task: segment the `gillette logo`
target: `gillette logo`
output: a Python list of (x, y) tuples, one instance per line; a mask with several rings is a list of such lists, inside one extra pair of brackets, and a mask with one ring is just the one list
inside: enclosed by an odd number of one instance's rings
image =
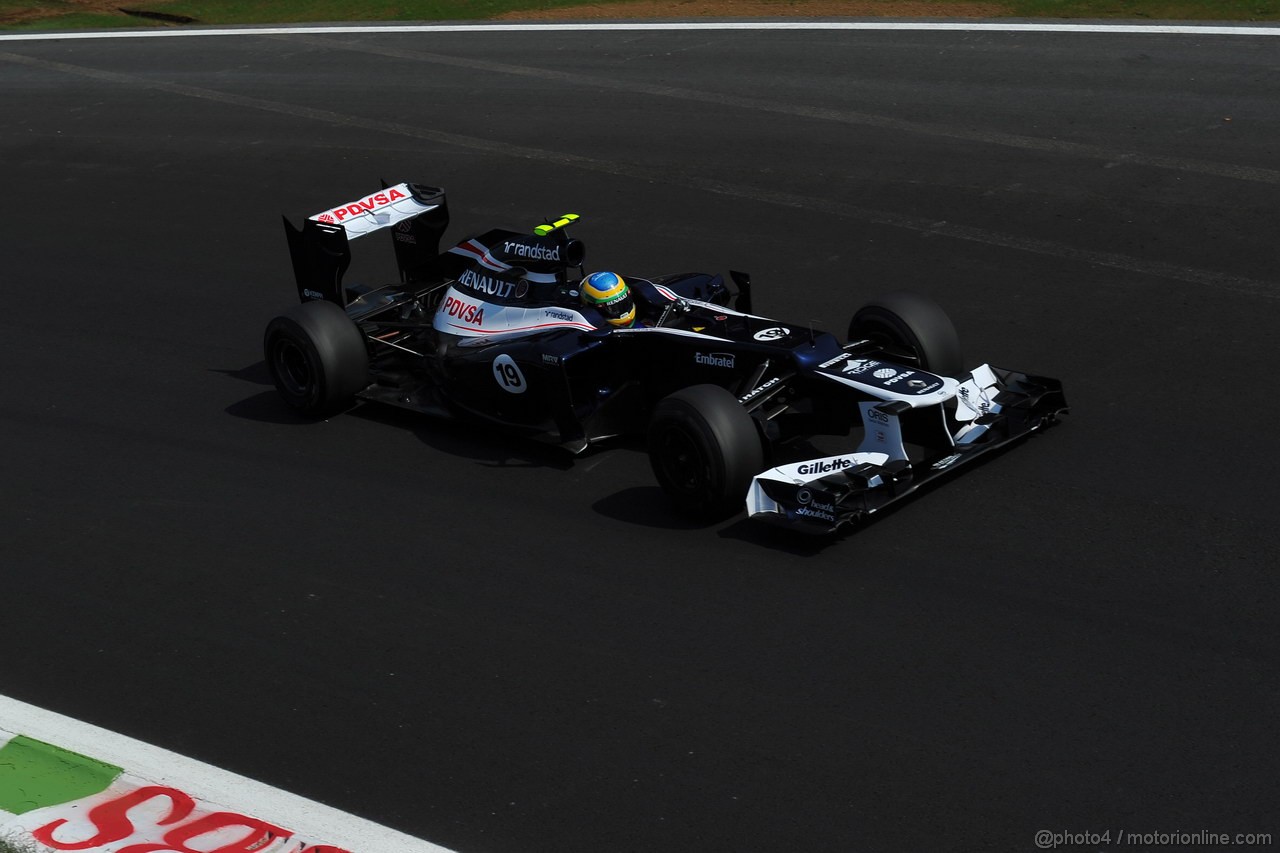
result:
[(797, 472), (802, 475), (819, 474), (824, 474), (843, 470), (853, 466), (853, 462), (847, 459), (838, 458), (827, 460), (821, 460), (802, 464), (797, 468)]

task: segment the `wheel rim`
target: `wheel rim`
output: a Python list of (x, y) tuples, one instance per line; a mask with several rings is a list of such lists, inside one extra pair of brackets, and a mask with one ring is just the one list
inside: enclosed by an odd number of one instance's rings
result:
[(657, 451), (656, 456), (660, 472), (666, 483), (676, 491), (687, 496), (695, 497), (700, 494), (708, 478), (706, 462), (700, 447), (685, 431), (675, 428), (668, 428), (662, 432), (657, 443)]
[(310, 362), (302, 348), (289, 338), (279, 337), (273, 342), (272, 353), (272, 364), (275, 375), (286, 392), (297, 397), (307, 397), (314, 385), (314, 375)]
[(915, 365), (923, 367), (923, 361), (918, 350), (898, 328), (875, 317), (874, 319), (865, 319), (860, 330), (860, 336), (870, 340), (896, 360), (910, 362)]

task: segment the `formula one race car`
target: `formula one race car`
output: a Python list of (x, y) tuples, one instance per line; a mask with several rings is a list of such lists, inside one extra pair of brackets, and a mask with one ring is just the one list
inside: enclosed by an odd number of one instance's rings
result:
[[(644, 434), (657, 482), (682, 510), (708, 518), (725, 517), (745, 505), (750, 516), (810, 532), (827, 532), (862, 518), (983, 454), (1055, 421), (1067, 408), (1060, 381), (988, 366), (964, 370), (955, 328), (939, 306), (918, 294), (893, 293), (868, 302), (851, 317), (847, 342), (800, 325), (753, 315), (748, 275), (731, 271), (733, 291), (719, 274), (683, 273), (652, 278), (624, 274), (634, 301), (635, 320), (627, 324), (582, 299), (585, 251), (581, 242), (567, 236), (575, 214), (524, 232), (494, 229), (439, 251), (449, 217), (443, 189), (402, 182), (306, 219), (300, 229), (284, 219), (301, 304), (269, 322), (264, 336), (265, 361), (283, 400), (303, 415), (322, 416), (342, 410), (358, 399), (403, 407), (428, 414), (495, 424), (577, 453), (612, 436)], [(353, 240), (384, 228), (391, 234), (401, 282), (377, 287), (343, 285)], [(845, 436), (850, 450), (816, 459), (793, 458), (814, 436)]]

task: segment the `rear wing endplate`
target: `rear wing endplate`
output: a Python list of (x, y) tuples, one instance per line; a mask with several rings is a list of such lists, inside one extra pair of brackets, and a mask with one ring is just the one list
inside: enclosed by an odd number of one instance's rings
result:
[(383, 190), (306, 218), (300, 230), (284, 217), (284, 223), (299, 296), (302, 301), (321, 299), (334, 302), (345, 308), (348, 298), (342, 287), (342, 278), (351, 262), (350, 241), (383, 229), (390, 230), (402, 283), (433, 281), (440, 277), (439, 241), (449, 222), (446, 195), (442, 188), (409, 183), (387, 186), (384, 181)]

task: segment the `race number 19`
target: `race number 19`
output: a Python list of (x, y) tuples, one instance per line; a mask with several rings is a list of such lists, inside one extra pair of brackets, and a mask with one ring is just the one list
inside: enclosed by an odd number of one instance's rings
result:
[(501, 388), (509, 393), (518, 394), (523, 393), (527, 386), (526, 380), (518, 366), (509, 355), (504, 354), (498, 356), (493, 363), (494, 375)]

